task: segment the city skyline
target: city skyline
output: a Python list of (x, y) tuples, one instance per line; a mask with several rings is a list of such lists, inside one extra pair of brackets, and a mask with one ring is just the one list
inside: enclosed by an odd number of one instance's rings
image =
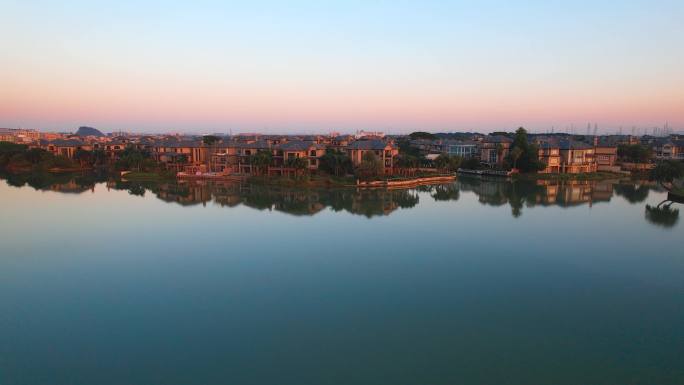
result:
[(600, 134), (616, 133), (621, 125), (625, 134), (635, 126), (647, 133), (666, 122), (677, 132), (684, 126), (684, 52), (679, 48), (684, 28), (679, 21), (684, 13), (684, 4), (674, 1), (575, 2), (571, 4), (491, 1), (474, 5), (461, 2), (424, 2), (420, 4), (377, 2), (314, 3), (265, 1), (247, 4), (204, 1), (191, 6), (177, 2), (121, 2), (104, 6), (81, 1), (52, 4), (17, 0), (1, 6), (5, 19), (0, 28), (3, 70), (0, 74), (0, 127), (69, 131), (86, 124), (105, 131), (210, 133), (219, 132), (307, 133), (352, 132), (362, 129), (401, 134), (417, 130), (433, 132), (465, 131), (488, 132), (525, 127), (532, 132), (567, 131), (584, 134), (587, 122), (598, 125)]
[(224, 135), (232, 136), (247, 135), (281, 135), (285, 136), (310, 135), (351, 135), (358, 134), (373, 135), (377, 134), (388, 135), (406, 135), (417, 132), (427, 132), (435, 134), (463, 133), (488, 134), (499, 132), (513, 133), (517, 128), (524, 127), (529, 134), (556, 134), (579, 135), (631, 135), (635, 136), (650, 135), (654, 136), (681, 135), (684, 131), (674, 128), (667, 123), (663, 126), (643, 127), (636, 127), (600, 128), (596, 125), (589, 124), (584, 128), (574, 126), (558, 127), (552, 127), (545, 129), (531, 129), (521, 126), (498, 129), (480, 130), (469, 129), (461, 130), (446, 129), (440, 130), (433, 130), (415, 129), (404, 132), (397, 132), (390, 130), (378, 130), (372, 131), (368, 129), (347, 130), (331, 129), (292, 130), (288, 131), (284, 130), (252, 130), (254, 131), (229, 129), (221, 130), (166, 130), (162, 129), (153, 131), (137, 129), (131, 129), (127, 130), (106, 128), (83, 125), (77, 127), (60, 129), (45, 129), (25, 127), (0, 127), (3, 130), (30, 130), (47, 133), (75, 134), (78, 128), (83, 127), (94, 128), (107, 135)]

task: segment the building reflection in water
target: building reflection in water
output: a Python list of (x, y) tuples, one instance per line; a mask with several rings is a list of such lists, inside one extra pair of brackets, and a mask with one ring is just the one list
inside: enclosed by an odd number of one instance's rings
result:
[[(631, 204), (639, 204), (646, 200), (651, 190), (660, 190), (656, 184), (645, 181), (511, 181), (473, 177), (461, 177), (452, 183), (419, 187), (411, 189), (361, 189), (349, 188), (327, 189), (308, 189), (239, 182), (200, 181), (182, 183), (132, 182), (95, 174), (71, 175), (36, 174), (22, 175), (0, 175), (11, 186), (29, 186), (39, 190), (49, 190), (62, 193), (82, 193), (94, 190), (96, 184), (104, 183), (109, 190), (126, 190), (130, 195), (145, 196), (148, 191), (161, 200), (185, 206), (213, 204), (227, 208), (242, 205), (259, 210), (276, 211), (299, 216), (314, 215), (328, 208), (335, 212), (347, 212), (368, 217), (386, 216), (400, 209), (407, 209), (416, 206), (421, 198), (429, 197), (435, 201), (458, 201), (464, 192), (475, 193), (480, 204), (492, 206), (510, 205), (513, 217), (520, 217), (526, 207), (545, 206), (569, 207), (607, 202), (618, 195)], [(645, 219), (649, 222), (660, 226), (671, 227), (677, 223), (679, 211), (671, 206), (646, 207)]]

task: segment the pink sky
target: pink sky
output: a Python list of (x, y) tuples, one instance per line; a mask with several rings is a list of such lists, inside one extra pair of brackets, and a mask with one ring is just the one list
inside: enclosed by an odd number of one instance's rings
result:
[(368, 129), (393, 132), (474, 130), (487, 132), (524, 126), (534, 132), (575, 126), (578, 130), (596, 122), (603, 132), (614, 132), (619, 126), (651, 128), (667, 123), (676, 130), (684, 130), (684, 27), (681, 22), (684, 8), (680, 2), (629, 1), (618, 7), (601, 3), (515, 6), (506, 2), (478, 6), (427, 1), (424, 5), (332, 4), (322, 6), (303, 1), (286, 6), (274, 1), (266, 6), (204, 4), (193, 7), (179, 2), (162, 8), (126, 1), (107, 6), (75, 1), (61, 6), (28, 2), (12, 3), (5, 8), (6, 23), (0, 23), (0, 63), (0, 126), (70, 131), (83, 124), (104, 130), (213, 132), (244, 131), (289, 132), (320, 132)]

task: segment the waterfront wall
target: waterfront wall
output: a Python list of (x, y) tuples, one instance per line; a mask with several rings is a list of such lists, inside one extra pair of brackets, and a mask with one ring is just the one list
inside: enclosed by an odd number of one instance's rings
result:
[(357, 180), (357, 186), (360, 187), (374, 188), (387, 187), (410, 187), (423, 184), (442, 183), (446, 183), (455, 180), (455, 175), (442, 175), (444, 176), (424, 177), (407, 179), (393, 180), (367, 181), (363, 181)]

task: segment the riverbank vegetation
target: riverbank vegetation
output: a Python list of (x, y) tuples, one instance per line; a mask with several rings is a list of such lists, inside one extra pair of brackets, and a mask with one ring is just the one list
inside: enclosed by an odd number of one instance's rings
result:
[(25, 145), (6, 142), (0, 142), (0, 167), (9, 171), (16, 172), (25, 172), (40, 171), (44, 172), (51, 171), (55, 172), (64, 171), (76, 171), (83, 168), (78, 163), (62, 156), (56, 155), (44, 150), (35, 148), (30, 149)]
[(675, 182), (679, 179), (684, 178), (684, 162), (672, 160), (662, 160), (651, 170), (649, 179), (657, 182), (668, 191), (684, 197), (684, 186)]
[(545, 164), (539, 160), (538, 154), (539, 148), (534, 144), (532, 144), (528, 141), (527, 132), (523, 127), (519, 127), (516, 132), (509, 152), (504, 161), (503, 169), (517, 169), (522, 173), (537, 173), (545, 168)]
[(649, 163), (653, 156), (653, 152), (651, 148), (644, 146), (640, 144), (620, 144), (617, 148), (617, 155), (620, 160), (633, 163)]
[(33, 173), (50, 172), (54, 173), (67, 172), (74, 172), (90, 170), (102, 170), (112, 173), (117, 173), (121, 171), (132, 171), (128, 174), (128, 178), (151, 179), (167, 179), (171, 177), (175, 177), (175, 173), (167, 171), (164, 166), (155, 161), (149, 151), (140, 150), (133, 147), (127, 147), (119, 153), (116, 159), (109, 158), (104, 151), (100, 149), (89, 151), (78, 149), (73, 154), (73, 159), (61, 155), (57, 155), (40, 148), (30, 148), (26, 145), (7, 142), (0, 142), (0, 168), (10, 172), (21, 173)]

